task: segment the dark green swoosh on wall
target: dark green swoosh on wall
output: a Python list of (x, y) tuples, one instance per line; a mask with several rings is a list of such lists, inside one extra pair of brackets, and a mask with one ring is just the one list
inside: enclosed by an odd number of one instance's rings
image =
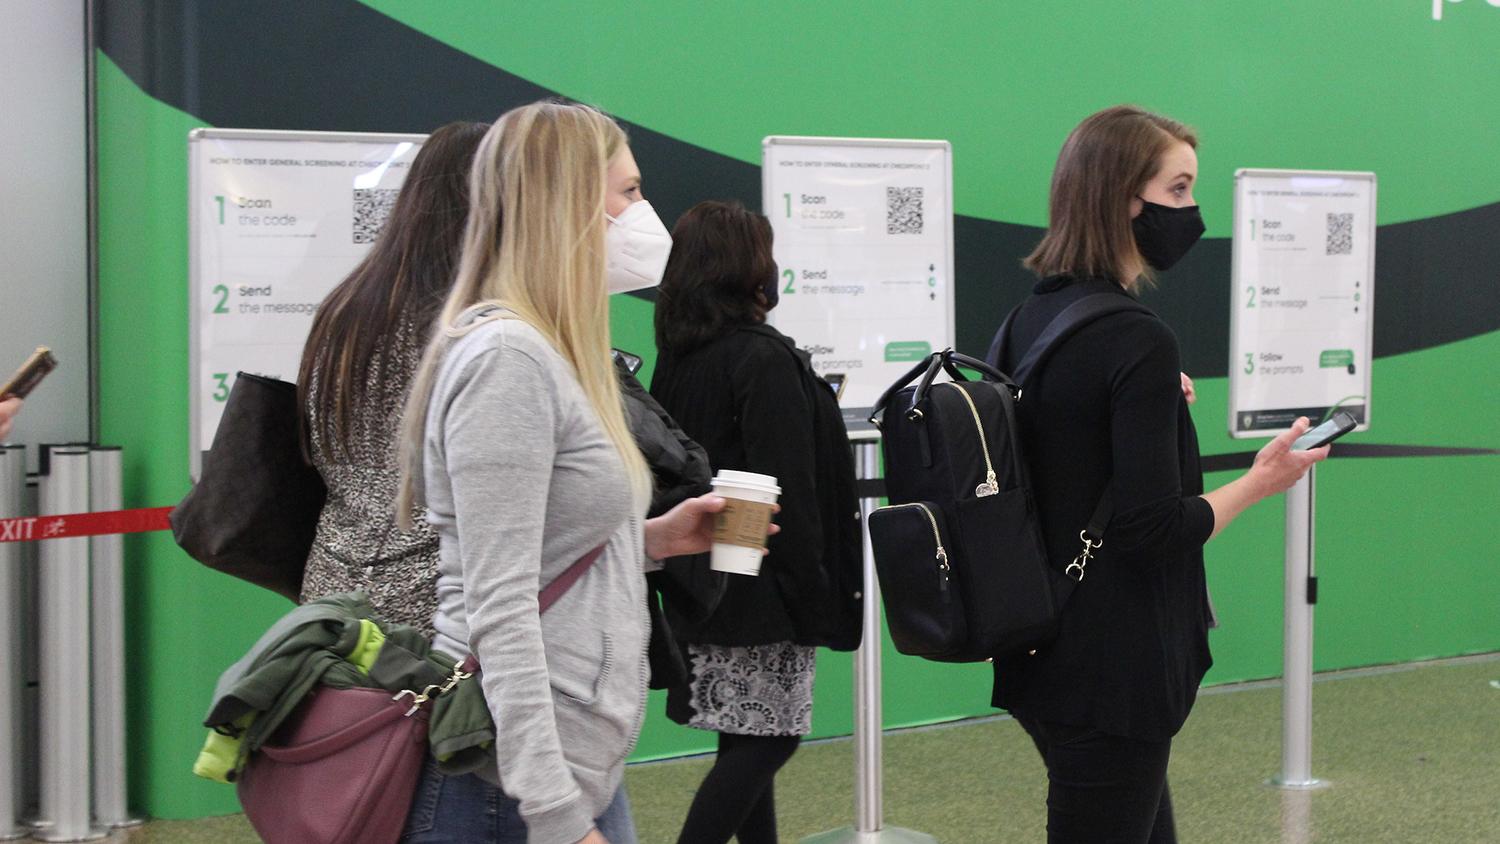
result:
[[(511, 107), (558, 94), (473, 57), (352, 0), (101, 0), (100, 48), (149, 95), (218, 127), (422, 133), (454, 119), (489, 120)], [(1380, 226), (1377, 239), (1376, 356), (1385, 356), (1432, 347), (1500, 329), (1500, 209), (1500, 203), (1436, 217)], [(1018, 264), (1042, 235), (1040, 228), (959, 215), (954, 221), (958, 348), (981, 355), (1005, 311), (1025, 296), (1034, 281)], [(1227, 375), (1229, 240), (1206, 239), (1143, 300), (1173, 325), (1181, 340), (1184, 369), (1198, 377)], [(760, 207), (760, 168), (645, 128), (626, 124), (653, 201), (667, 221), (702, 199), (738, 198), (752, 208)]]

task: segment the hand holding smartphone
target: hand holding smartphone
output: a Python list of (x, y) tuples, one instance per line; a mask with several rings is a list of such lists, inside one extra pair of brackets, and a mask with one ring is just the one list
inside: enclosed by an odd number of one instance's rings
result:
[(1359, 424), (1349, 413), (1341, 411), (1336, 413), (1327, 421), (1309, 430), (1295, 440), (1291, 446), (1291, 450), (1311, 450), (1330, 443), (1353, 430)]
[(0, 389), (0, 401), (11, 397), (25, 399), (30, 393), (59, 363), (47, 347), (38, 347), (36, 351), (32, 354)]

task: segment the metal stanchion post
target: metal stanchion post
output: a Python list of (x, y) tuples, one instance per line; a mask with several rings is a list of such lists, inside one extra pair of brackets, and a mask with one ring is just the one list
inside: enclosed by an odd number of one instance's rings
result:
[[(123, 537), (117, 534), (91, 537), (92, 645), (93, 804), (95, 823), (104, 828), (117, 828), (141, 824), (142, 819), (130, 817), (127, 806), (123, 554)], [(120, 448), (95, 448), (90, 453), (90, 502), (92, 511), (111, 511), (123, 508)]]
[[(0, 546), (0, 841), (22, 837), (28, 833), (19, 823), (22, 790), (19, 776), (22, 741), (20, 717), (24, 679), (22, 675), (20, 647), (23, 622), (21, 574), (22, 544), (17, 542), (2, 542)], [(25, 447), (20, 445), (0, 445), (0, 518), (23, 517), (26, 470)]]
[(1315, 466), (1286, 493), (1283, 708), (1282, 766), (1281, 774), (1268, 782), (1277, 788), (1306, 790), (1326, 787), (1329, 783), (1312, 777), (1311, 770), (1312, 720), (1312, 654), (1313, 610), (1316, 597), (1314, 558)]
[[(883, 825), (883, 807), (881, 653), (882, 644), (879, 590), (868, 532), (868, 516), (878, 505), (878, 498), (863, 498), (859, 504), (864, 528), (863, 557), (863, 640), (854, 657), (854, 707), (855, 825), (821, 833), (802, 839), (801, 844), (935, 844), (937, 840), (927, 834)], [(855, 441), (856, 469), (859, 479), (879, 478), (879, 452), (877, 439)]]
[[(33, 836), (45, 841), (80, 841), (102, 837), (105, 833), (92, 825), (90, 697), (90, 605), (89, 538), (39, 539), (40, 695), (40, 813)], [(89, 511), (89, 449), (85, 446), (61, 446), (50, 449), (49, 472), (41, 479), (40, 515), (63, 515)]]

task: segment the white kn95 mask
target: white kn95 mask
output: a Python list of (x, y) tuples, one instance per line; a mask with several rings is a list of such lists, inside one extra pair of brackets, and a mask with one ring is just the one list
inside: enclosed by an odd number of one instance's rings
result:
[(610, 294), (629, 292), (660, 285), (673, 243), (670, 234), (648, 201), (640, 200), (631, 204), (618, 218), (607, 215), (606, 247), (608, 290)]

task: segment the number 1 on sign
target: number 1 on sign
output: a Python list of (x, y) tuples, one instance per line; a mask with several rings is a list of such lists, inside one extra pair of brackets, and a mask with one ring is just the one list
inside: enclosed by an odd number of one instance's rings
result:
[(784, 197), (786, 204), (786, 215), (789, 219), (791, 215), (790, 212), (790, 193), (784, 193)]

